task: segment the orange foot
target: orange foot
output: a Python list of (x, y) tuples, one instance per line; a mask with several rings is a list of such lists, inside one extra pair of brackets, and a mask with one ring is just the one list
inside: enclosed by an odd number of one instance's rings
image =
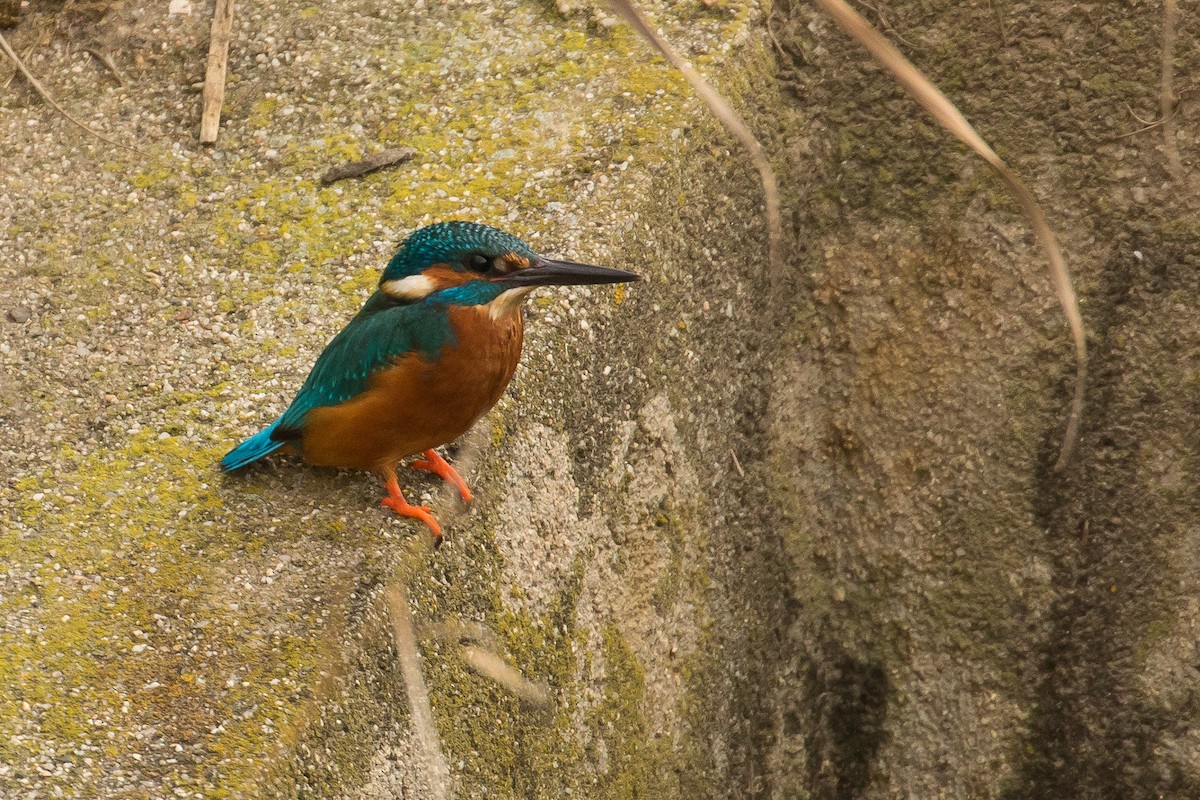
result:
[(455, 486), (458, 490), (463, 503), (469, 503), (472, 499), (472, 495), (464, 479), (433, 448), (423, 452), (424, 459), (412, 462), (411, 466), (416, 469), (432, 472)]
[(434, 544), (435, 548), (441, 545), (443, 536), (440, 526), (427, 507), (410, 505), (404, 497), (401, 491), (394, 471), (390, 470), (384, 474), (386, 489), (389, 495), (381, 500), (381, 505), (390, 509), (399, 515), (418, 519), (427, 525), (434, 537)]

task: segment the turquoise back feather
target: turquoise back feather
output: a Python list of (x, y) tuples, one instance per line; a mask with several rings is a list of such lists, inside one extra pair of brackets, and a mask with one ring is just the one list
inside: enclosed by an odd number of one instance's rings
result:
[(325, 348), (293, 402), (281, 417), (272, 438), (279, 441), (296, 438), (302, 429), (304, 416), (314, 408), (337, 405), (355, 397), (367, 389), (372, 375), (407, 354), (415, 353), (430, 361), (435, 360), (442, 349), (453, 344), (454, 336), (446, 306), (433, 301), (434, 294), (421, 303), (398, 305), (381, 292), (376, 292), (355, 317)]

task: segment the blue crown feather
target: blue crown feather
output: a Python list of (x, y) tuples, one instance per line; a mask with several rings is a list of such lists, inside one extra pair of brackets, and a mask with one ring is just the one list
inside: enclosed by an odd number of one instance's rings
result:
[(380, 284), (420, 273), (437, 264), (458, 264), (469, 254), (478, 252), (488, 256), (497, 256), (512, 252), (530, 259), (535, 257), (533, 250), (524, 242), (516, 237), (495, 228), (477, 223), (461, 221), (452, 221), (430, 225), (411, 234), (403, 243), (382, 274)]

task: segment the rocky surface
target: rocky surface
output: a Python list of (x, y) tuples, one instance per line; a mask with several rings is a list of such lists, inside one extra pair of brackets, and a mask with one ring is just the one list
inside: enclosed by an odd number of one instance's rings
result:
[[(650, 15), (746, 113), (781, 169), (789, 235), (786, 280), (768, 284), (760, 191), (750, 169), (666, 70), (604, 13), (582, 7), (422, 1), (410, 6), (273, 4), (248, 10), (236, 26), (225, 125), (215, 150), (194, 144), (208, 15), (118, 9), (91, 35), (117, 52), (125, 87), (80, 48), (77, 29), (44, 36), (54, 21), (28, 10), (12, 39), (75, 115), (142, 152), (109, 149), (71, 128), (19, 83), (0, 97), (0, 213), (4, 214), (0, 488), (0, 796), (396, 797), (1196, 797), (1200, 783), (1195, 664), (1197, 251), (1196, 114), (1183, 86), (1176, 124), (1186, 175), (1170, 175), (1156, 126), (1160, 9), (1146, 5), (896, 3), (871, 17), (940, 85), (1044, 199), (1076, 280), (1093, 359), (1080, 449), (1068, 472), (1052, 472), (1074, 375), (1068, 333), (1028, 229), (992, 174), (924, 120), (911, 102), (810, 5), (654, 4)], [(452, 452), (480, 499), (466, 511), (424, 475), (405, 475), (409, 491), (435, 503), (448, 543), (432, 555), (423, 529), (380, 511), (373, 477), (307, 469), (285, 458), (236, 480), (217, 477), (213, 460), (281, 410), (321, 347), (360, 303), (396, 242), (413, 226), (462, 216), (501, 224), (553, 254), (635, 269), (649, 278), (638, 286), (539, 293), (531, 302), (528, 352), (508, 399)], [(398, 662), (383, 588), (405, 585), (435, 732), (418, 725)], [(321, 188), (328, 166), (391, 147), (416, 147), (413, 162)], [(1195, 74), (1194, 16), (1183, 15), (1175, 75)], [(488, 678), (481, 651), (519, 676)]]
[[(115, 8), (97, 29), (52, 31), (56, 18), (29, 13), (11, 39), (61, 103), (89, 124), (138, 151), (112, 148), (74, 129), (18, 81), (3, 97), (0, 208), (3, 213), (3, 417), (0, 570), (0, 794), (7, 796), (331, 796), (359, 785), (405, 733), (406, 704), (378, 594), (398, 574), (409, 584), (446, 755), (464, 789), (540, 786), (547, 797), (565, 786), (626, 785), (673, 760), (672, 745), (645, 757), (642, 738), (671, 730), (672, 705), (643, 709), (641, 695), (679, 704), (678, 675), (644, 680), (644, 667), (692, 654), (704, 618), (688, 613), (704, 580), (691, 566), (705, 554), (685, 542), (681, 514), (698, 514), (700, 483), (673, 492), (668, 470), (690, 471), (658, 358), (684, 358), (679, 332), (696, 311), (661, 293), (673, 277), (654, 260), (661, 198), (686, 206), (673, 161), (711, 146), (687, 143), (689, 126), (712, 136), (675, 77), (605, 15), (509, 3), (273, 5), (238, 10), (221, 140), (210, 150), (195, 143), (209, 8), (168, 16), (167, 7)], [(399, 240), (414, 226), (455, 217), (501, 224), (552, 255), (633, 267), (650, 279), (637, 289), (575, 289), (534, 298), (525, 366), (504, 406), (459, 453), (481, 498), (467, 514), (422, 475), (405, 475), (410, 494), (435, 503), (448, 529), (447, 546), (431, 555), (424, 529), (381, 511), (373, 477), (308, 470), (289, 460), (232, 480), (215, 472), (214, 459), (283, 409), (319, 350), (361, 303)], [(551, 713), (531, 713), (503, 689), (466, 670), (458, 645), (429, 633), (448, 623), (482, 626), (488, 647), (555, 693)], [(719, 65), (742, 40), (752, 8), (656, 7), (690, 54)], [(395, 145), (417, 149), (413, 161), (361, 179), (318, 185), (327, 166)], [(82, 47), (114, 53), (123, 86)], [(656, 612), (680, 620), (680, 640), (656, 624)]]

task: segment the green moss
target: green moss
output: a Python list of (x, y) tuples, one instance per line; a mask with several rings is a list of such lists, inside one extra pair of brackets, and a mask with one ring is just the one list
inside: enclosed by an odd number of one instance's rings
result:
[(610, 623), (602, 628), (602, 654), (604, 661), (603, 693), (599, 702), (589, 714), (589, 727), (603, 739), (607, 753), (608, 768), (601, 783), (601, 796), (613, 798), (655, 798), (663, 788), (663, 779), (671, 760), (669, 742), (652, 738), (643, 712), (645, 701), (645, 675), (634, 654), (615, 625)]
[[(475, 603), (482, 601), (491, 607), (487, 623), (500, 639), (501, 650), (528, 679), (545, 683), (553, 689), (554, 707), (546, 713), (530, 709), (506, 690), (466, 670), (453, 645), (436, 645), (426, 654), (431, 663), (431, 697), (438, 716), (439, 730), (449, 758), (462, 761), (463, 790), (469, 797), (485, 792), (511, 798), (559, 798), (564, 789), (583, 785), (583, 753), (573, 733), (572, 710), (579, 699), (575, 696), (576, 652), (580, 644), (573, 620), (582, 580), (582, 564), (578, 565), (574, 580), (554, 600), (548, 612), (536, 615), (512, 610), (512, 604), (500, 603), (494, 586), (471, 587)], [(454, 606), (461, 599), (443, 596), (442, 602)]]
[(140, 173), (134, 176), (131, 180), (131, 184), (138, 189), (144, 189), (165, 184), (170, 183), (172, 178), (172, 173), (165, 169), (160, 169), (152, 171)]
[(279, 102), (276, 97), (260, 99), (252, 107), (250, 112), (247, 116), (246, 123), (250, 126), (256, 128), (263, 128), (268, 126), (272, 121), (272, 119), (279, 106)]
[(371, 268), (358, 271), (351, 279), (338, 284), (338, 290), (345, 295), (358, 298), (375, 289), (379, 281), (379, 270)]
[[(237, 653), (238, 682), (227, 687), (229, 664), (190, 657), (162, 625), (183, 634), (201, 611), (194, 604), (221, 580), (213, 568), (232, 551), (262, 547), (266, 540), (241, 532), (233, 539), (227, 533), (241, 527), (228, 513), (219, 494), (193, 466), (212, 462), (216, 452), (200, 451), (176, 437), (161, 439), (149, 430), (128, 441), (122, 452), (83, 458), (76, 473), (24, 477), (19, 483), (21, 524), (38, 535), (6, 538), (7, 559), (43, 565), (32, 591), (5, 598), (0, 614), (35, 611), (37, 621), (26, 635), (5, 638), (0, 653), (0, 731), (18, 729), (24, 721), (23, 703), (45, 709), (36, 720), (41, 734), (66, 747), (100, 743), (115, 753), (138, 752), (138, 732), (150, 725), (169, 741), (191, 741), (199, 732), (219, 725), (223, 732), (207, 741), (213, 753), (235, 753), (238, 763), (249, 764), (272, 750), (272, 737), (263, 734), (286, 718), (285, 698), (314, 666), (315, 645), (306, 632), (261, 636), (252, 633), (256, 620), (227, 608), (221, 611), (221, 626), (191, 629), (186, 640), (200, 650)], [(76, 457), (66, 448), (56, 459), (61, 463)], [(105, 729), (93, 728), (90, 719), (108, 719)], [(226, 773), (233, 785), (238, 785), (236, 765)], [(242, 717), (243, 709), (257, 707), (254, 715)], [(18, 744), (7, 755), (18, 758)]]
[(683, 573), (683, 549), (685, 530), (677, 516), (661, 514), (655, 520), (655, 527), (670, 548), (670, 560), (667, 567), (658, 575), (652, 599), (654, 605), (662, 614), (678, 600), (685, 588), (685, 577)]

